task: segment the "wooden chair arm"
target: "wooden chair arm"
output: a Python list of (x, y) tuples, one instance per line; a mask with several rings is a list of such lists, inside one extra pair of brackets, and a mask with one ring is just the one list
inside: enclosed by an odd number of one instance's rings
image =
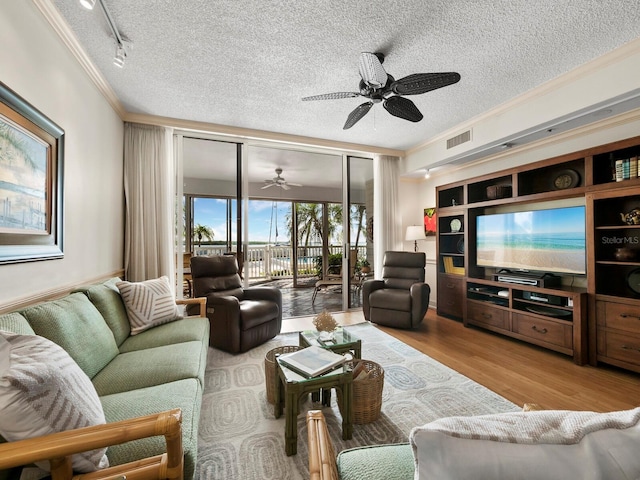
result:
[[(184, 455), (182, 445), (182, 433), (181, 429), (182, 415), (180, 408), (156, 414), (100, 425), (71, 430), (29, 439), (0, 444), (0, 470), (31, 464), (35, 462), (49, 461), (52, 480), (92, 480), (111, 479), (124, 475), (129, 480), (168, 479), (183, 480)], [(73, 475), (71, 464), (71, 455), (143, 438), (160, 435), (165, 437), (167, 450), (164, 454), (83, 474)]]
[(200, 308), (199, 317), (206, 317), (206, 305), (207, 299), (204, 297), (197, 297), (199, 298), (177, 299), (175, 304), (179, 305), (200, 304)]
[(337, 469), (335, 450), (331, 441), (327, 427), (326, 420), (321, 410), (312, 410), (307, 412), (309, 462), (310, 480), (339, 480)]

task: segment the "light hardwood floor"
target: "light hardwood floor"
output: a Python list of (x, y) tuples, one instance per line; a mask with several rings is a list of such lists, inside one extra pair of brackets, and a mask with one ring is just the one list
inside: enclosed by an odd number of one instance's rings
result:
[[(416, 330), (405, 330), (376, 326), (382, 330), (519, 405), (526, 403), (536, 403), (547, 409), (591, 410), (600, 412), (628, 409), (640, 406), (640, 374), (602, 365), (596, 367), (575, 365), (570, 357), (476, 328), (465, 328), (460, 322), (436, 315), (435, 310), (430, 309), (423, 323)], [(295, 331), (312, 328), (312, 317), (302, 317), (285, 321), (283, 331)], [(354, 324), (364, 321), (361, 311), (333, 314), (340, 325)]]

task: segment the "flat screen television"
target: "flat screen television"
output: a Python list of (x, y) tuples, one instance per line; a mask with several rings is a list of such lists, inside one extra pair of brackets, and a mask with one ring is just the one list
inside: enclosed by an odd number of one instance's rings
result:
[(489, 267), (514, 271), (524, 271), (575, 274), (586, 274), (586, 247), (585, 206), (573, 206), (547, 209), (479, 215), (476, 222), (476, 262), (478, 266)]

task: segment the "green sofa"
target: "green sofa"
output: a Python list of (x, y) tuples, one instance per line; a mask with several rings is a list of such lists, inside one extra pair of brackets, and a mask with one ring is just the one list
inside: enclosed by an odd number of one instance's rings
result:
[[(198, 428), (209, 340), (209, 320), (201, 317), (188, 317), (151, 328), (134, 336), (130, 336), (130, 325), (122, 298), (115, 284), (120, 279), (112, 279), (104, 283), (79, 288), (63, 298), (34, 305), (0, 316), (0, 329), (20, 334), (34, 334), (47, 338), (64, 348), (91, 380), (100, 398), (107, 423), (115, 422), (178, 408), (182, 411), (182, 436), (184, 452), (184, 479), (191, 479), (194, 475), (197, 452)], [(109, 447), (106, 454), (111, 465), (117, 465), (164, 453), (165, 445), (163, 437), (152, 437)]]

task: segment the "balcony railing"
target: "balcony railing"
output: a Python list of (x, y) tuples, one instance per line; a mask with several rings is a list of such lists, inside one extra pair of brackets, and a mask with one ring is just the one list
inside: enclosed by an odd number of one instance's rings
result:
[[(249, 246), (246, 252), (246, 259), (243, 269), (243, 274), (249, 278), (250, 283), (277, 279), (292, 278), (294, 270), (293, 251), (292, 246)], [(298, 247), (298, 252), (296, 266), (298, 278), (305, 277), (316, 277), (316, 257), (322, 256), (322, 246)], [(194, 254), (198, 256), (205, 255), (221, 255), (228, 252), (226, 246), (194, 246)], [(343, 245), (330, 245), (329, 254), (342, 254)], [(358, 259), (366, 258), (366, 245), (358, 246)]]

